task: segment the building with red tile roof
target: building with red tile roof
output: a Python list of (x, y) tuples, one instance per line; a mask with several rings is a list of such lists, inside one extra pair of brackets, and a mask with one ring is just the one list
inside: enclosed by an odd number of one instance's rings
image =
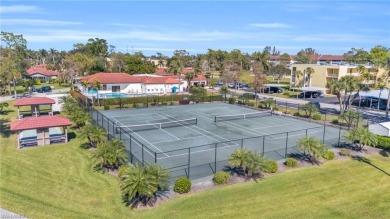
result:
[(12, 121), (10, 130), (13, 131), (20, 131), (34, 129), (39, 129), (56, 127), (69, 126), (73, 124), (66, 118), (58, 116), (41, 116), (39, 117), (27, 117), (13, 122)]
[(40, 105), (48, 105), (50, 106), (50, 110), (49, 114), (53, 115), (53, 109), (52, 105), (56, 103), (57, 102), (53, 99), (44, 97), (28, 97), (26, 98), (22, 98), (18, 100), (15, 101), (13, 105), (17, 107), (18, 109), (18, 118), (22, 118), (20, 107), (27, 106), (31, 106), (31, 115), (38, 116), (40, 115)]
[(31, 66), (26, 72), (28, 77), (33, 78), (47, 79), (49, 78), (54, 79), (58, 77), (59, 76), (59, 72), (52, 70), (47, 69), (47, 65), (45, 64), (41, 64), (39, 65)]

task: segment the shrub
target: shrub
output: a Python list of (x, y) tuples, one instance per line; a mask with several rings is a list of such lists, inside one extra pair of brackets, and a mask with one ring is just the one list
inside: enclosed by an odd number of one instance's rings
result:
[(279, 111), (279, 107), (275, 106), (273, 108), (274, 111)]
[(327, 160), (333, 160), (335, 156), (335, 153), (332, 151), (328, 151), (330, 150), (326, 151), (323, 155), (323, 158)]
[(297, 160), (293, 158), (287, 158), (285, 162), (285, 165), (289, 167), (296, 167), (298, 164)]
[(264, 171), (264, 172), (269, 173), (276, 173), (278, 170), (278, 165), (276, 161), (272, 160), (268, 160), (267, 162), (267, 166), (268, 166)]
[(234, 97), (230, 97), (228, 100), (229, 104), (234, 104), (236, 100)]
[(339, 124), (339, 120), (337, 119), (332, 119), (331, 123), (335, 124)]
[(123, 175), (124, 177), (125, 172), (129, 170), (130, 168), (130, 166), (128, 165), (121, 165), (118, 169), (118, 175), (119, 179), (122, 179)]
[(249, 101), (247, 105), (251, 107), (254, 107), (255, 103), (253, 101)]
[(351, 151), (348, 149), (342, 148), (341, 150), (340, 148), (339, 154), (342, 156), (352, 156)]
[(110, 106), (108, 105), (104, 105), (104, 110), (109, 110), (110, 108)]
[(313, 115), (312, 119), (315, 120), (321, 120), (321, 118), (322, 118), (320, 114), (317, 114)]
[(240, 105), (244, 104), (244, 102), (240, 100), (239, 99), (238, 104), (240, 104)]
[(295, 112), (294, 111), (293, 116), (300, 116), (299, 112)]
[(191, 183), (190, 179), (183, 177), (176, 179), (174, 186), (174, 191), (180, 194), (187, 193), (191, 190)]
[(230, 180), (230, 177), (229, 173), (221, 171), (217, 172), (216, 172), (214, 176), (213, 180), (216, 185), (219, 185), (228, 184)]
[(385, 149), (390, 150), (390, 137), (381, 136), (377, 136), (377, 142), (375, 146), (375, 147)]
[(170, 105), (174, 105), (174, 102), (172, 101), (171, 100)]
[(290, 92), (289, 91), (285, 91), (283, 94), (283, 95), (288, 96), (290, 96)]

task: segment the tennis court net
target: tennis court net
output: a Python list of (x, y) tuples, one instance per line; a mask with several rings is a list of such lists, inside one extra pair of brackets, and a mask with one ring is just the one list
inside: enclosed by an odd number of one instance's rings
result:
[(191, 119), (180, 120), (158, 123), (153, 123), (134, 125), (117, 125), (116, 128), (116, 132), (119, 133), (121, 129), (132, 132), (142, 131), (158, 129), (163, 129), (167, 128), (185, 126), (192, 125), (196, 125), (197, 123), (197, 118), (189, 118)]
[(214, 122), (219, 122), (231, 120), (248, 119), (250, 118), (261, 117), (271, 116), (272, 114), (272, 112), (270, 111), (261, 111), (263, 112), (259, 112), (243, 114), (227, 115), (215, 116)]

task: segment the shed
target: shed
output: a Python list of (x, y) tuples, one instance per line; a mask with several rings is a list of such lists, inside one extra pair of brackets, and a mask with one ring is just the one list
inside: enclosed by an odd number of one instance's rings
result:
[(377, 135), (384, 136), (390, 136), (390, 122), (382, 122), (384, 123), (380, 123), (374, 124), (369, 126), (369, 130), (373, 133)]

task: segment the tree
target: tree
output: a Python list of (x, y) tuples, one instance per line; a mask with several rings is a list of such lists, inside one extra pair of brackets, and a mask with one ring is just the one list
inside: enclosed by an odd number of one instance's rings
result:
[[(9, 94), (11, 94), (12, 85), (13, 85), (15, 98), (16, 98), (16, 80), (21, 77), (21, 72), (25, 72), (27, 68), (27, 64), (24, 59), (26, 56), (26, 49), (27, 41), (23, 37), (23, 35), (16, 35), (9, 32), (5, 32), (1, 31), (1, 41), (5, 43), (5, 47), (1, 46), (0, 67), (0, 76), (1, 84), (4, 86), (9, 83)], [(11, 81), (13, 82), (11, 85)]]
[(350, 126), (351, 127), (354, 122), (356, 122), (358, 124), (363, 118), (358, 111), (354, 110), (346, 110), (348, 111), (344, 111), (341, 115), (340, 113), (340, 118), (346, 122), (349, 130)]
[(345, 60), (347, 62), (351, 64), (367, 64), (365, 63), (369, 62), (369, 53), (363, 49), (351, 48), (351, 50), (344, 54)]
[(191, 80), (196, 77), (196, 74), (193, 72), (188, 72), (185, 76), (185, 80), (187, 81), (188, 85), (188, 87), (191, 87)]
[(6, 102), (0, 102), (0, 113), (1, 113), (5, 112), (3, 111), (4, 107), (8, 107), (10, 105)]
[(155, 73), (155, 67), (153, 63), (148, 62), (144, 59), (142, 54), (136, 54), (132, 55), (126, 55), (124, 60), (125, 66), (125, 72), (129, 73), (130, 74), (138, 74), (142, 73), (151, 74)]
[(272, 66), (267, 72), (267, 74), (271, 75), (273, 78), (274, 80), (275, 78), (277, 79), (277, 83), (279, 83), (280, 79), (286, 75), (290, 74), (290, 69), (286, 68), (284, 65), (278, 64), (279, 65)]
[(316, 113), (317, 111), (318, 113), (318, 109), (315, 105), (308, 103), (301, 105), (299, 107), (300, 110), (303, 110), (308, 118), (311, 118), (312, 114)]
[[(312, 74), (316, 73), (315, 72), (313, 68), (312, 67), (308, 67), (304, 70), (305, 76), (306, 74), (308, 79), (309, 85), (310, 87), (311, 85), (311, 78)], [(304, 85), (306, 81), (304, 77)]]
[(52, 58), (52, 64), (53, 64), (57, 63), (55, 61), (55, 59), (57, 52), (58, 51), (53, 48), (50, 48), (50, 54)]
[(267, 169), (268, 167), (268, 163), (264, 156), (259, 153), (260, 152), (254, 151), (248, 151), (245, 157), (246, 159), (245, 163), (244, 161), (245, 167), (245, 168), (247, 171), (247, 177), (251, 177), (254, 174), (259, 173), (259, 172)]
[(145, 205), (154, 197), (155, 197), (158, 191), (167, 190), (169, 183), (169, 172), (164, 168), (156, 164), (148, 164), (144, 166), (139, 166), (137, 163), (136, 165), (125, 168), (121, 177), (120, 188), (122, 192), (124, 198), (127, 203), (131, 203), (133, 207), (137, 205), (140, 202)]
[(290, 64), (291, 60), (291, 58), (289, 54), (285, 53), (283, 53), (283, 54), (279, 56), (279, 62), (280, 64), (285, 66), (289, 64)]
[(359, 74), (360, 78), (360, 80), (364, 82), (368, 82), (372, 77), (372, 74), (370, 72), (366, 71), (366, 68), (362, 65), (360, 65), (356, 67), (357, 70)]
[(376, 88), (380, 90), (378, 101), (378, 105), (377, 109), (379, 110), (381, 99), (381, 95), (383, 90), (386, 89), (386, 85), (381, 81), (378, 81), (378, 83), (376, 87)]
[(233, 168), (239, 168), (245, 172), (245, 168), (247, 159), (248, 151), (245, 149), (235, 149), (232, 154), (229, 156), (228, 161), (229, 165)]
[(300, 149), (304, 151), (305, 155), (307, 152), (310, 156), (310, 160), (313, 162), (317, 161), (323, 154), (327, 150), (325, 145), (320, 142), (320, 140), (313, 137), (304, 137), (298, 141), (297, 145)]
[(311, 61), (309, 55), (310, 54), (308, 54), (303, 50), (299, 51), (296, 55), (296, 61), (301, 64), (307, 64), (311, 63)]
[(371, 145), (371, 146), (375, 145), (377, 140), (376, 135), (369, 131), (368, 128), (361, 127), (357, 127), (359, 128), (352, 129), (347, 132), (344, 136), (344, 138), (351, 142), (356, 146), (358, 150), (362, 150), (365, 145)]
[(303, 74), (302, 72), (298, 70), (298, 71), (293, 72), (293, 76), (295, 76), (296, 80), (295, 79), (295, 84), (294, 86), (298, 87), (302, 87), (303, 85), (303, 79), (301, 83), (300, 77), (304, 75)]
[(226, 102), (226, 96), (229, 91), (229, 89), (225, 86), (223, 86), (222, 88), (221, 86), (220, 93), (224, 95), (224, 98)]
[(93, 160), (95, 164), (95, 170), (100, 170), (104, 171), (109, 169), (113, 170), (118, 168), (123, 164), (127, 163), (128, 158), (125, 152), (125, 148), (122, 141), (118, 139), (113, 139), (109, 141), (104, 141), (99, 143), (95, 152), (92, 157)]
[(81, 138), (86, 139), (88, 140), (90, 147), (96, 148), (98, 144), (104, 142), (104, 141), (106, 138), (106, 134), (105, 130), (97, 126), (91, 124), (87, 124), (89, 125), (84, 126), (80, 135)]
[[(364, 91), (368, 89), (368, 87), (360, 82), (358, 78), (353, 76), (345, 76), (338, 80), (333, 80), (328, 83), (328, 86), (332, 92), (333, 93), (337, 96), (339, 102), (341, 115), (344, 111), (349, 109), (354, 99), (356, 99), (359, 95), (359, 91)], [(343, 99), (342, 101), (342, 97), (344, 97)]]

